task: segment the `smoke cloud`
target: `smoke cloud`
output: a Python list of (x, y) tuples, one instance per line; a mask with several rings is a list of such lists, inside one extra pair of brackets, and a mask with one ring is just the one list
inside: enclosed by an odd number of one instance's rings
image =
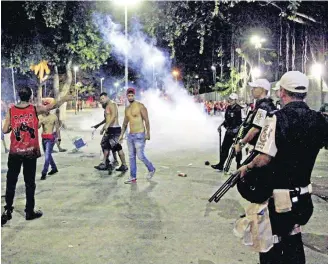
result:
[[(94, 14), (94, 22), (98, 27), (104, 38), (112, 47), (112, 55), (118, 61), (124, 63), (125, 55), (128, 54), (129, 64), (129, 68), (137, 72), (140, 77), (140, 83), (147, 83), (153, 87), (141, 87), (149, 89), (141, 95), (141, 102), (147, 107), (150, 120), (151, 134), (151, 139), (148, 146), (163, 151), (163, 150), (172, 151), (179, 149), (187, 148), (201, 149), (218, 146), (218, 134), (216, 130), (218, 126), (221, 122), (220, 118), (213, 118), (209, 117), (205, 114), (201, 104), (195, 103), (192, 97), (187, 93), (186, 89), (176, 82), (173, 78), (171, 72), (171, 63), (168, 54), (156, 47), (153, 40), (140, 31), (140, 26), (135, 22), (132, 32), (129, 32), (128, 40), (125, 38), (124, 31), (121, 25), (114, 23), (110, 16), (99, 14)], [(163, 98), (163, 91), (157, 88), (154, 79), (154, 75), (158, 80), (160, 77), (166, 96)]]

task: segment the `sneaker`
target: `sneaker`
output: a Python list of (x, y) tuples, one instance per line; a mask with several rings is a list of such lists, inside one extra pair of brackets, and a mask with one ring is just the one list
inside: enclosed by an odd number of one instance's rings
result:
[(212, 168), (218, 170), (220, 172), (224, 171), (223, 170), (223, 167), (218, 164), (214, 165), (211, 165)]
[(27, 220), (31, 220), (36, 219), (42, 217), (43, 214), (41, 210), (37, 210), (39, 211), (26, 212), (26, 214), (25, 219)]
[(13, 208), (11, 209), (5, 209), (5, 210), (2, 215), (1, 218), (1, 226), (2, 226), (7, 223), (7, 221), (11, 220), (12, 218), (12, 214)]
[(154, 175), (156, 171), (156, 169), (155, 169), (152, 171), (148, 172), (147, 177), (147, 179), (151, 179)]
[(130, 178), (123, 183), (128, 184), (133, 184), (137, 182), (137, 179), (135, 178)]
[(98, 166), (94, 166), (95, 169), (100, 170), (107, 170), (108, 169), (108, 165), (107, 167), (104, 163), (100, 163)]
[(122, 164), (119, 168), (116, 169), (116, 171), (124, 172), (128, 171), (128, 167), (127, 166)]
[(68, 150), (66, 149), (61, 148), (60, 150), (59, 148), (59, 152), (66, 152)]
[(48, 174), (48, 175), (52, 175), (58, 172), (58, 169), (52, 169)]
[(47, 174), (46, 173), (42, 173), (41, 180), (46, 180), (46, 176)]

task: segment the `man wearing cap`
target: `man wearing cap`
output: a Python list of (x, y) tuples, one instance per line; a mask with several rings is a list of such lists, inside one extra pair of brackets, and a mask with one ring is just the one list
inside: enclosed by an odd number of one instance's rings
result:
[(323, 114), (310, 109), (304, 101), (308, 91), (309, 81), (305, 75), (297, 71), (291, 71), (284, 74), (280, 81), (279, 95), (283, 108), (267, 117), (255, 149), (260, 152), (252, 161), (238, 169), (242, 176), (247, 180), (247, 173), (251, 170), (270, 165), (271, 174), (262, 177), (273, 177), (272, 185), (273, 197), (269, 198), (269, 213), (272, 232), (277, 238), (272, 247), (267, 253), (260, 253), (260, 264), (273, 263), (292, 264), (305, 264), (305, 258), (300, 226), (308, 222), (313, 212), (313, 204), (311, 198), (311, 175), (318, 152), (328, 138), (328, 121)]
[(236, 153), (239, 153), (244, 146), (248, 143), (253, 146), (256, 144), (258, 137), (263, 125), (263, 123), (267, 114), (277, 109), (276, 108), (273, 103), (273, 100), (267, 97), (269, 93), (270, 89), (270, 84), (268, 80), (264, 79), (257, 79), (256, 81), (248, 83), (252, 88), (252, 94), (256, 102), (255, 107), (252, 113), (246, 121), (246, 126), (247, 128), (245, 132), (246, 134), (243, 139), (242, 139), (234, 146)]
[(155, 172), (155, 168), (151, 162), (147, 159), (144, 153), (145, 143), (146, 140), (150, 140), (150, 127), (147, 109), (143, 104), (135, 100), (135, 94), (136, 92), (134, 88), (128, 88), (126, 93), (129, 102), (129, 106), (125, 110), (125, 116), (119, 141), (122, 141), (125, 132), (129, 123), (129, 133), (127, 137), (128, 149), (129, 149), (130, 171), (130, 178), (124, 183), (129, 184), (136, 183), (137, 177), (136, 156), (145, 164), (148, 170), (147, 178), (150, 179), (154, 176)]
[[(235, 92), (229, 95), (229, 104), (226, 110), (225, 115), (225, 121), (219, 126), (218, 131), (223, 125), (226, 129), (226, 131), (222, 145), (222, 150), (220, 154), (220, 162), (215, 165), (211, 165), (212, 168), (217, 170), (222, 171), (225, 162), (229, 154), (229, 150), (233, 143), (238, 131), (239, 127), (242, 122), (242, 116), (241, 112), (242, 108), (238, 103), (237, 105), (238, 96)], [(239, 153), (236, 158), (237, 164), (237, 168), (239, 168), (241, 159), (241, 153)]]

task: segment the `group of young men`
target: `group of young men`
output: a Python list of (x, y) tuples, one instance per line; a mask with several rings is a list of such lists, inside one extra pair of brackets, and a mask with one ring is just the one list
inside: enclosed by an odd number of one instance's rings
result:
[[(45, 156), (45, 161), (42, 172), (41, 180), (45, 180), (47, 175), (56, 174), (58, 170), (52, 156), (53, 148), (56, 142), (60, 151), (66, 151), (60, 147), (61, 140), (60, 129), (62, 124), (59, 118), (59, 111), (51, 115), (50, 110), (58, 108), (66, 99), (56, 103), (54, 99), (50, 99), (45, 101), (40, 105), (35, 106), (31, 101), (33, 97), (33, 92), (29, 87), (24, 87), (19, 90), (18, 94), (20, 102), (8, 109), (2, 129), (2, 133), (6, 134), (11, 132), (10, 139), (10, 146), (8, 158), (8, 167), (5, 199), (6, 203), (4, 211), (1, 218), (2, 225), (12, 218), (13, 204), (18, 177), (22, 166), (26, 190), (26, 205), (25, 209), (26, 215), (26, 220), (30, 220), (38, 218), (42, 216), (42, 211), (34, 211), (35, 203), (35, 186), (36, 168), (37, 160), (41, 155), (39, 143), (38, 129), (42, 127), (42, 131), (41, 135), (43, 148)], [(103, 105), (105, 118), (103, 122), (93, 127), (97, 128), (104, 123), (101, 133), (103, 137), (101, 144), (104, 155), (104, 160), (100, 165), (95, 167), (100, 170), (108, 170), (111, 172), (117, 164), (113, 163), (111, 165), (108, 158), (110, 151), (114, 154), (117, 152), (121, 160), (122, 164), (116, 171), (126, 172), (128, 169), (125, 159), (125, 155), (122, 148), (122, 141), (129, 123), (129, 132), (127, 136), (130, 164), (130, 177), (124, 182), (131, 184), (136, 183), (137, 179), (137, 175), (136, 156), (145, 164), (148, 170), (147, 178), (150, 179), (154, 176), (156, 170), (152, 163), (147, 159), (144, 152), (145, 146), (145, 141), (150, 139), (150, 128), (147, 109), (143, 104), (135, 100), (135, 89), (130, 87), (127, 91), (127, 96), (130, 104), (125, 110), (125, 115), (122, 130), (119, 124), (118, 108), (115, 102), (111, 101), (105, 92), (100, 95), (100, 101)], [(51, 172), (48, 171), (51, 165)]]
[[(118, 153), (122, 164), (115, 171), (125, 172), (128, 171), (124, 153), (122, 147), (123, 138), (129, 123), (129, 132), (127, 136), (127, 141), (129, 154), (130, 172), (130, 178), (124, 182), (127, 184), (136, 183), (137, 177), (136, 156), (145, 164), (148, 170), (147, 178), (150, 179), (154, 176), (156, 170), (152, 163), (147, 159), (144, 152), (146, 140), (150, 140), (150, 127), (147, 109), (143, 104), (135, 100), (135, 96), (136, 92), (134, 88), (128, 88), (126, 93), (129, 103), (125, 110), (125, 114), (122, 128), (120, 127), (119, 122), (118, 108), (115, 102), (109, 99), (108, 95), (105, 93), (100, 94), (100, 102), (104, 109), (104, 115), (105, 119), (97, 125), (91, 127), (97, 129), (99, 126), (104, 125), (100, 132), (103, 137), (100, 144), (103, 152), (103, 161), (97, 166), (94, 167), (99, 170), (108, 170), (110, 175), (118, 163), (116, 157), (116, 153)], [(110, 163), (109, 156), (111, 151), (114, 159), (112, 163)]]
[[(227, 109), (223, 125), (227, 128), (220, 157), (220, 162), (212, 167), (218, 170), (222, 170), (230, 147), (232, 146), (237, 154), (237, 171), (240, 175), (242, 184), (250, 190), (246, 199), (254, 203), (255, 195), (263, 194), (263, 190), (269, 186), (270, 190), (262, 202), (267, 205), (269, 215), (269, 224), (264, 227), (272, 232), (271, 238), (264, 237), (266, 230), (262, 230), (254, 239), (273, 243), (265, 250), (260, 252), (260, 264), (305, 264), (305, 257), (300, 226), (308, 222), (313, 213), (311, 175), (318, 153), (328, 139), (328, 116), (323, 113), (311, 110), (305, 101), (309, 88), (309, 80), (303, 73), (296, 71), (291, 71), (284, 74), (278, 84), (274, 89), (279, 97), (282, 108), (278, 111), (268, 95), (270, 84), (266, 79), (260, 79), (250, 84), (253, 96), (256, 101), (255, 109), (250, 113), (242, 125), (240, 110), (236, 101), (238, 99), (235, 94), (230, 95), (230, 105)], [(246, 144), (254, 145), (252, 158), (242, 164), (238, 155)], [(233, 140), (237, 135), (240, 126), (245, 130), (240, 140), (233, 146)], [(268, 184), (255, 187), (258, 177), (266, 178)], [(242, 189), (238, 188), (245, 199), (246, 196)]]

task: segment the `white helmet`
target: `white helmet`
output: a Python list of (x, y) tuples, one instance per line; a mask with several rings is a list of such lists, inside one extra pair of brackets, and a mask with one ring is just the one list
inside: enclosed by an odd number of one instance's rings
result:
[(238, 100), (238, 95), (235, 93), (231, 93), (229, 97), (230, 99), (234, 100)]

